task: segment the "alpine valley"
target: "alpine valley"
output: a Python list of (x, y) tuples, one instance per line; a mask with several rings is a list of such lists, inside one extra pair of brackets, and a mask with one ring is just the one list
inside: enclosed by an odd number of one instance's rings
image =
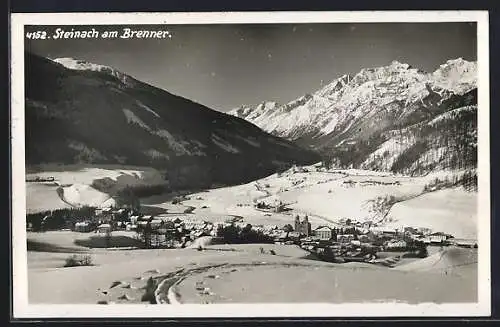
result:
[[(201, 85), (219, 88), (218, 103), (240, 104), (249, 95), (268, 87), (279, 97), (279, 87), (292, 87), (281, 73), (279, 63), (293, 64), (313, 73), (299, 52), (290, 49), (274, 24), (254, 24), (243, 34), (245, 24), (226, 24), (215, 44), (209, 27), (195, 23), (193, 33), (178, 33), (178, 43), (161, 49), (183, 48), (171, 57), (146, 45), (132, 49), (128, 44), (114, 48), (115, 40), (104, 43), (68, 43), (67, 50), (49, 49), (62, 58), (50, 59), (25, 52), (25, 130), (14, 121), (13, 140), (23, 141), (16, 131), (24, 132), (26, 183), (13, 183), (12, 199), (26, 196), (26, 219), (23, 223), (18, 201), (14, 201), (13, 230), (27, 230), (14, 239), (26, 238), (25, 250), (16, 240), (15, 253), (26, 257), (25, 280), (20, 280), (28, 304), (166, 305), (178, 313), (181, 304), (309, 303), (360, 304), (376, 303), (376, 316), (391, 314), (396, 303), (406, 309), (425, 303), (415, 314), (431, 315), (443, 305), (460, 304), (459, 309), (476, 308), (468, 314), (486, 315), (478, 287), (483, 258), (479, 259), (478, 249), (490, 244), (479, 236), (489, 232), (481, 206), (486, 205), (483, 178), (477, 183), (478, 123), (477, 64), (460, 58), (447, 61), (429, 73), (392, 59), (393, 48), (386, 48), (388, 66), (361, 69), (357, 74), (341, 76), (286, 104), (271, 102), (243, 106), (224, 113), (148, 84), (127, 74), (127, 69), (143, 68), (142, 74), (156, 83), (189, 81), (190, 92), (212, 93)], [(316, 25), (303, 35), (318, 41), (298, 47), (328, 52), (324, 43), (333, 39)], [(79, 54), (100, 59), (93, 63), (67, 57)], [(214, 79), (193, 83), (212, 70)], [(296, 45), (301, 28), (290, 27)], [(26, 48), (38, 53), (37, 45), (26, 41)], [(197, 69), (183, 70), (192, 61)], [(271, 51), (271, 41), (281, 50)], [(120, 71), (101, 63), (120, 66)], [(231, 70), (245, 64), (244, 71)], [(179, 71), (166, 67), (179, 64)], [(454, 52), (453, 57), (468, 55)]]

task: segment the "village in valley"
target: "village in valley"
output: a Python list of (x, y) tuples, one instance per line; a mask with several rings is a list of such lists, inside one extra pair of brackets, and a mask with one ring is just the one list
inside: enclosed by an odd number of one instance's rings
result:
[[(282, 226), (274, 225), (253, 225), (243, 222), (241, 217), (227, 217), (216, 222), (204, 221), (201, 217), (171, 214), (149, 215), (137, 215), (127, 209), (116, 209), (108, 208), (97, 210), (95, 219), (76, 222), (73, 229), (75, 232), (86, 233), (94, 232), (104, 239), (108, 238), (109, 246), (112, 247), (111, 236), (113, 232), (125, 231), (136, 232), (134, 236), (147, 248), (183, 248), (203, 237), (213, 237), (211, 244), (232, 242), (245, 243), (271, 243), (285, 245), (297, 245), (324, 260), (339, 263), (357, 261), (391, 266), (402, 257), (415, 258), (424, 258), (428, 255), (427, 246), (455, 246), (477, 248), (477, 241), (470, 239), (456, 239), (452, 235), (441, 232), (433, 232), (427, 228), (417, 228), (407, 227), (400, 231), (379, 226), (371, 222), (362, 222), (349, 219), (340, 219), (335, 228), (325, 225), (312, 229), (307, 214), (301, 219), (299, 215), (295, 216), (293, 223)], [(226, 235), (228, 228), (240, 233), (247, 231), (261, 237), (233, 238)], [(387, 259), (387, 252), (395, 252), (393, 258)], [(381, 252), (385, 254), (382, 259), (376, 255)], [(196, 249), (203, 250), (201, 243)]]
[[(210, 208), (206, 205), (194, 206), (182, 204), (192, 200), (202, 203), (204, 199), (200, 194), (175, 196), (170, 200), (169, 209), (159, 213), (143, 213), (149, 206), (140, 206), (138, 199), (134, 199), (119, 206), (92, 207), (86, 206), (27, 215), (28, 232), (63, 230), (92, 235), (92, 239), (104, 248), (158, 248), (171, 249), (191, 247), (203, 252), (205, 245), (230, 244), (245, 244), (252, 243), (297, 246), (310, 253), (309, 258), (337, 263), (352, 262), (363, 262), (391, 267), (399, 263), (402, 259), (415, 259), (428, 257), (428, 247), (456, 246), (470, 248), (477, 248), (477, 240), (470, 238), (461, 238), (451, 234), (425, 227), (407, 226), (394, 227), (388, 226), (383, 222), (355, 217), (331, 217), (322, 221), (312, 213), (312, 221), (308, 214), (293, 209), (296, 202), (284, 202), (275, 195), (291, 191), (281, 186), (274, 195), (268, 182), (288, 178), (290, 188), (301, 189), (306, 186), (307, 177), (293, 178), (295, 176), (308, 176), (314, 180), (314, 173), (320, 174), (323, 168), (317, 165), (312, 167), (295, 167), (287, 172), (277, 174), (270, 179), (247, 184), (249, 188), (253, 187), (264, 195), (253, 199), (251, 204), (236, 203), (236, 208), (245, 208), (261, 214), (262, 218), (255, 222), (255, 217), (250, 224), (244, 215), (217, 212), (204, 214), (199, 212)], [(340, 175), (343, 179), (342, 188), (364, 187), (377, 185), (399, 187), (402, 182), (377, 180), (355, 182)], [(31, 176), (30, 183), (54, 182), (54, 176), (43, 178)], [(323, 178), (312, 184), (318, 185), (332, 182), (334, 180)], [(272, 216), (280, 215), (280, 224), (273, 223)], [(276, 254), (273, 249), (270, 254)]]
[[(26, 291), (29, 304), (75, 304), (364, 303), (412, 304), (477, 303), (483, 292), (477, 255), (485, 246), (479, 239), (485, 228), (481, 205), (487, 205), (488, 175), (478, 175), (479, 142), (488, 131), (478, 132), (478, 77), (477, 26), (472, 23), (421, 24), (391, 23), (375, 24), (321, 23), (173, 24), (168, 43), (156, 40), (98, 39), (79, 44), (77, 39), (27, 40), (16, 60), (24, 63), (23, 107), (11, 134), (24, 146), (13, 146), (21, 155), (13, 166), (22, 180), (13, 184), (13, 232), (13, 256), (27, 264), (15, 267), (14, 275), (25, 279), (14, 288)], [(42, 27), (25, 25), (29, 36)], [(95, 25), (100, 34), (111, 27)]]

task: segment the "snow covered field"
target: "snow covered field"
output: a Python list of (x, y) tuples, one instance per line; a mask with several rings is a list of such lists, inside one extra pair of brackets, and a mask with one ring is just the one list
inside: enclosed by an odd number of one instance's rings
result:
[(71, 206), (63, 201), (57, 192), (58, 186), (45, 183), (26, 183), (26, 207), (27, 213), (31, 213), (43, 211), (47, 210), (51, 210), (63, 208), (70, 208)]
[[(392, 228), (413, 227), (424, 227), (443, 232), (462, 238), (475, 238), (477, 234), (477, 192), (467, 192), (461, 188), (449, 189), (425, 193), (423, 188), (437, 177), (441, 178), (450, 172), (436, 172), (423, 177), (398, 176), (387, 173), (362, 170), (326, 170), (313, 166), (293, 168), (281, 174), (275, 174), (247, 184), (213, 189), (188, 195), (188, 199), (177, 205), (172, 205), (168, 197), (157, 196), (142, 200), (145, 205), (159, 207), (172, 212), (182, 212), (191, 206), (195, 208), (192, 213), (207, 220), (217, 220), (220, 216), (234, 215), (243, 217), (243, 221), (255, 225), (278, 225), (293, 224), (294, 216), (298, 214), (302, 217), (307, 214), (313, 228), (322, 225), (333, 225), (342, 218), (360, 221), (372, 221)], [(28, 174), (28, 177), (55, 177), (56, 181), (62, 188), (62, 199), (57, 193), (57, 186), (40, 183), (27, 183), (27, 208), (29, 212), (81, 205), (108, 206), (114, 202), (109, 195), (95, 189), (91, 185), (94, 180), (105, 178), (113, 179), (115, 186), (145, 184), (150, 185), (163, 183), (162, 174), (154, 169), (142, 168), (131, 169), (112, 167), (82, 167), (78, 169), (60, 171), (54, 170)], [(272, 205), (280, 202), (285, 203), (290, 210), (278, 213), (257, 210), (254, 205), (261, 201)], [(392, 202), (384, 205), (388, 198)]]
[[(209, 213), (238, 215), (244, 217), (244, 221), (252, 224), (275, 225), (293, 224), (293, 218), (297, 213), (302, 217), (307, 214), (313, 228), (322, 225), (333, 225), (342, 218), (348, 218), (360, 221), (372, 221), (392, 228), (413, 227), (425, 227), (433, 230), (451, 234), (461, 238), (475, 238), (477, 234), (477, 193), (457, 188), (424, 193), (424, 186), (437, 177), (443, 177), (448, 173), (436, 173), (421, 177), (398, 176), (385, 173), (357, 170), (346, 170), (318, 171), (314, 166), (306, 167), (307, 172), (293, 169), (279, 175), (275, 174), (257, 181), (242, 185), (216, 189), (190, 195), (188, 200), (182, 204), (196, 207), (193, 213), (202, 215)], [(281, 201), (293, 210), (279, 213), (266, 213), (254, 208), (255, 201), (262, 201), (271, 204)], [(393, 196), (394, 205), (390, 204), (385, 207), (376, 204)]]
[[(30, 233), (30, 240), (40, 242), (53, 240), (54, 245), (65, 246), (66, 251), (28, 252), (29, 302), (33, 304), (95, 304), (102, 300), (108, 303), (146, 303), (141, 300), (150, 277), (162, 280), (162, 276), (176, 275), (181, 278), (175, 288), (180, 303), (324, 302), (357, 302), (394, 301), (411, 303), (426, 302), (473, 302), (477, 300), (477, 266), (473, 249), (452, 248), (435, 254), (426, 259), (412, 262), (396, 269), (360, 263), (340, 264), (304, 259), (306, 252), (295, 246), (268, 244), (208, 245), (203, 252), (192, 249), (120, 250), (104, 249), (86, 249), (70, 244), (76, 239), (88, 238), (89, 234), (68, 232)], [(74, 253), (83, 251), (91, 256), (94, 266), (63, 268), (65, 259)], [(166, 296), (171, 286), (160, 291)], [(271, 248), (277, 255), (270, 255)]]
[(64, 166), (46, 166), (37, 167), (39, 171), (31, 171), (26, 174), (27, 178), (36, 176), (43, 177), (54, 177), (61, 184), (91, 184), (94, 180), (108, 177), (116, 181), (126, 178), (128, 182), (135, 184), (157, 183), (162, 181), (160, 173), (155, 169), (147, 167), (132, 167), (109, 165), (101, 165), (97, 166), (85, 165), (68, 165)]
[(447, 189), (425, 194), (410, 200), (395, 204), (391, 209), (388, 215), (388, 221), (387, 226), (391, 226), (395, 228), (402, 226), (410, 226), (430, 228), (437, 231), (442, 231), (453, 235), (457, 238), (477, 239), (477, 195), (474, 193), (469, 193), (459, 189)]
[[(180, 282), (176, 288), (179, 303), (236, 303), (240, 302), (251, 303), (276, 302), (280, 303), (295, 302), (350, 303), (392, 301), (411, 303), (431, 302), (438, 303), (463, 302), (477, 302), (476, 282), (477, 278), (475, 271), (462, 267), (456, 268), (447, 266), (450, 275), (430, 270), (422, 271), (404, 270), (393, 270), (363, 265), (345, 265), (306, 263), (306, 260), (292, 260), (288, 262), (269, 262), (259, 265), (246, 265), (230, 267), (218, 267), (199, 274), (192, 274)], [(200, 287), (207, 291), (199, 292)]]
[(54, 182), (49, 183), (29, 182), (26, 183), (26, 208), (28, 213), (85, 205), (101, 207), (109, 206), (114, 204), (114, 200), (109, 195), (94, 188), (91, 184), (95, 181), (103, 179), (110, 179), (110, 183), (117, 188), (127, 185), (149, 185), (162, 184), (164, 180), (160, 172), (152, 168), (142, 167), (92, 166), (84, 166), (72, 165), (70, 166), (58, 166), (38, 167), (37, 171), (31, 171), (26, 174), (26, 179), (33, 179), (37, 177), (44, 178), (54, 178)]
[[(414, 303), (422, 301), (465, 302), (476, 300), (477, 262), (472, 262), (462, 265), (461, 261), (474, 259), (474, 255), (459, 253), (433, 254), (427, 259), (401, 265), (396, 269), (359, 263), (342, 265), (303, 259), (307, 254), (298, 247), (275, 245), (207, 245), (205, 252), (193, 249), (149, 250), (129, 250), (107, 249), (100, 245), (95, 235), (70, 232), (28, 233), (30, 248), (39, 247), (36, 251), (28, 251), (29, 298), (31, 303), (96, 303), (102, 301), (121, 303), (140, 303), (148, 277), (182, 270), (184, 280), (177, 286), (180, 302), (197, 303), (218, 302), (305, 301), (348, 302), (392, 300)], [(424, 193), (424, 186), (440, 174), (423, 177), (409, 177), (359, 170), (341, 170), (321, 171), (314, 165), (277, 174), (246, 184), (209, 190), (189, 195), (181, 204), (173, 205), (167, 197), (157, 196), (143, 200), (147, 205), (162, 207), (171, 212), (181, 212), (190, 205), (195, 208), (193, 215), (208, 220), (218, 220), (229, 215), (242, 216), (244, 222), (256, 225), (293, 225), (295, 214), (308, 215), (313, 228), (325, 224), (333, 224), (340, 219), (375, 220), (391, 228), (401, 228), (401, 226), (426, 227), (460, 237), (476, 237), (477, 194), (457, 188)], [(68, 199), (78, 202), (94, 200), (99, 197), (85, 197), (94, 178), (135, 178), (142, 183), (140, 171), (112, 170), (95, 169), (72, 172), (48, 172), (36, 176), (55, 176), (60, 183), (71, 182), (75, 194), (68, 192)], [(54, 186), (47, 186), (40, 183), (29, 183), (31, 205), (35, 207), (35, 200), (46, 199), (52, 205), (60, 205)], [(91, 254), (95, 266), (63, 268), (65, 258), (77, 251)], [(279, 213), (257, 210), (253, 205), (260, 201), (271, 204), (281, 200), (292, 210)], [(133, 237), (125, 232), (116, 236), (116, 246), (133, 246)], [(209, 290), (201, 297), (196, 294), (196, 283), (202, 281)], [(397, 200), (389, 206), (380, 206), (380, 200), (392, 197)], [(205, 271), (220, 278), (203, 278)], [(294, 283), (297, 275), (308, 276), (298, 283)], [(352, 279), (363, 282), (354, 288)], [(85, 287), (75, 281), (85, 279)], [(122, 286), (110, 287), (116, 281)], [(202, 270), (191, 272), (196, 266)], [(87, 189), (75, 186), (84, 184)], [(269, 254), (271, 247), (276, 255)], [(215, 268), (220, 264), (227, 268)]]

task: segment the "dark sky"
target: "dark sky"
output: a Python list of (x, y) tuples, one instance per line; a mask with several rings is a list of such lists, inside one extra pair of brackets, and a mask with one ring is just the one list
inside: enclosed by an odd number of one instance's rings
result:
[[(131, 39), (43, 40), (27, 41), (26, 48), (32, 52), (50, 58), (71, 57), (114, 67), (140, 80), (224, 112), (243, 104), (256, 104), (268, 100), (286, 103), (306, 93), (315, 91), (325, 83), (345, 73), (355, 74), (363, 68), (387, 65), (394, 59), (431, 72), (447, 60), (461, 57), (467, 60), (476, 60), (476, 25), (471, 23), (391, 23), (337, 24), (174, 25), (156, 26), (155, 29), (168, 29), (173, 37), (159, 40)], [(121, 30), (122, 26), (95, 27), (100, 31), (107, 29), (117, 29)], [(136, 26), (134, 28), (149, 29), (153, 26)], [(51, 35), (51, 28), (44, 28)], [(37, 26), (34, 30), (44, 30)], [(67, 31), (72, 27), (64, 26)]]

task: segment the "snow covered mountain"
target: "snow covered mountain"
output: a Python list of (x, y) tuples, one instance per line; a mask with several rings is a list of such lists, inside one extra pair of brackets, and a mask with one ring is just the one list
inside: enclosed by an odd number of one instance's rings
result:
[(244, 120), (214, 110), (139, 81), (110, 67), (89, 63), (71, 58), (47, 59), (26, 52), (25, 56), (26, 106), (25, 110), (26, 136), (26, 162), (28, 166), (47, 163), (68, 164), (82, 163), (89, 164), (115, 164), (153, 167), (165, 172), (167, 178), (171, 184), (180, 187), (203, 187), (215, 184), (231, 184), (257, 179), (294, 164), (309, 164), (319, 161), (319, 156), (290, 142), (267, 133)]
[(57, 58), (51, 60), (60, 64), (69, 69), (75, 70), (86, 71), (91, 71), (103, 73), (110, 75), (118, 79), (123, 83), (127, 85), (132, 86), (135, 84), (136, 80), (129, 76), (111, 67), (103, 65), (91, 63), (85, 61), (72, 58), (69, 57)]
[[(440, 157), (452, 154), (442, 152), (431, 160), (422, 153), (413, 155), (414, 162), (406, 164), (398, 164), (412, 147), (423, 142), (422, 151), (434, 151), (435, 144), (446, 135), (450, 141), (453, 137), (445, 130), (436, 136), (432, 133), (424, 135), (423, 130), (446, 123), (446, 128), (452, 128), (453, 123), (460, 123), (468, 135), (472, 137), (475, 126), (475, 116), (477, 108), (477, 63), (458, 58), (442, 64), (435, 72), (428, 73), (395, 60), (388, 66), (363, 69), (354, 76), (347, 75), (341, 76), (312, 94), (307, 94), (287, 104), (263, 103), (253, 109), (249, 106), (231, 110), (230, 114), (246, 119), (268, 132), (316, 149), (343, 166), (350, 166), (415, 173), (428, 171), (431, 167), (441, 165), (445, 168), (449, 168)], [(426, 169), (416, 167), (420, 159), (425, 162)], [(380, 160), (379, 155), (389, 156), (390, 151), (391, 160)], [(457, 113), (447, 115), (448, 111)], [(467, 141), (474, 143), (474, 138)], [(404, 139), (404, 144), (398, 145)]]

